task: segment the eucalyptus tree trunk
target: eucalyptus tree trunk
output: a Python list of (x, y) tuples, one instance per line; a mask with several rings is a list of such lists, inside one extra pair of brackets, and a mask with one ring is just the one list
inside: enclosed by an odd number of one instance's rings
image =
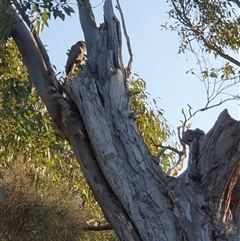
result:
[[(82, 73), (67, 86), (61, 86), (55, 76), (45, 50), (38, 37), (34, 36), (22, 21), (16, 21), (11, 34), (21, 53), (30, 75), (31, 79), (47, 108), (56, 127), (62, 136), (70, 142), (83, 172), (106, 218), (116, 233), (120, 240), (128, 241), (133, 240), (153, 241), (194, 240), (240, 240), (239, 219), (239, 193), (238, 180), (240, 169), (239, 161), (240, 155), (239, 139), (240, 135), (240, 123), (232, 119), (225, 110), (220, 116), (213, 128), (206, 135), (199, 129), (186, 131), (181, 140), (189, 146), (189, 157), (187, 170), (177, 178), (169, 177), (164, 173), (156, 162), (156, 158), (151, 155), (144, 143), (134, 121), (129, 105), (129, 97), (126, 85), (127, 77), (122, 61), (122, 42), (120, 24), (114, 13), (111, 0), (105, 0), (104, 7), (104, 21), (98, 29), (89, 3), (85, 5), (79, 0), (79, 12), (81, 25), (84, 33), (87, 47), (87, 60)], [(1, 2), (1, 21), (5, 21), (11, 12), (11, 7)], [(20, 19), (17, 12), (12, 11), (15, 21)]]

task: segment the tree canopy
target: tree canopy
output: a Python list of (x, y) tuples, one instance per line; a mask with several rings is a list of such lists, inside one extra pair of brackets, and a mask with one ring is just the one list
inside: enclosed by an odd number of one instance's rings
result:
[(200, 1), (191, 0), (175, 1), (169, 0), (170, 6), (172, 8), (169, 12), (170, 18), (177, 20), (176, 24), (170, 27), (178, 31), (181, 38), (180, 51), (193, 48), (192, 45), (195, 42), (199, 43), (198, 48), (200, 48), (203, 53), (214, 53), (215, 58), (220, 57), (226, 60), (221, 75), (213, 71), (209, 73), (205, 71), (204, 75), (208, 74), (209, 76), (224, 79), (238, 75), (235, 67), (240, 67), (240, 63), (237, 54), (240, 46), (239, 33), (239, 24), (240, 20), (239, 13), (239, 1), (216, 1), (212, 0)]

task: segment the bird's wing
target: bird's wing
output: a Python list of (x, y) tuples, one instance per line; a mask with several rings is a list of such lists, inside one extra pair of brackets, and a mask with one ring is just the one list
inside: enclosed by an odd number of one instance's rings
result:
[(66, 74), (68, 74), (71, 70), (73, 65), (79, 54), (80, 50), (79, 46), (80, 45), (76, 44), (72, 46), (70, 51), (68, 57), (66, 65)]

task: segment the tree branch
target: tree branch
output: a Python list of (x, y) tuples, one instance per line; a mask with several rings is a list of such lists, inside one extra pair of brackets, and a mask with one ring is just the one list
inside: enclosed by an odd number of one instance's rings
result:
[(83, 227), (83, 230), (86, 231), (100, 231), (113, 230), (111, 226), (108, 224), (109, 225), (97, 226), (87, 226)]
[[(193, 25), (189, 18), (187, 16), (188, 12), (185, 12), (185, 8), (182, 2), (181, 4), (181, 8), (183, 9), (179, 10), (178, 8), (175, 1), (171, 0), (171, 2), (177, 15), (175, 18), (186, 27), (195, 34), (196, 37), (200, 39), (203, 43), (203, 45), (211, 50), (212, 50), (217, 54), (223, 58), (240, 67), (240, 62), (236, 59), (232, 57), (227, 54), (223, 53), (220, 48), (215, 45), (211, 44), (204, 36), (204, 34), (198, 27)], [(240, 5), (238, 0), (237, 0), (235, 1), (234, 1), (238, 6)]]
[(77, 0), (79, 12), (79, 17), (82, 29), (85, 37), (85, 41), (87, 46), (87, 56), (89, 57), (90, 54), (96, 43), (98, 35), (98, 29), (96, 25), (94, 14), (93, 14), (91, 5), (89, 0), (85, 1), (81, 0)]
[[(230, 100), (234, 100), (239, 99), (239, 96), (234, 96), (234, 97), (223, 100), (222, 99), (219, 103), (209, 106), (209, 104), (211, 101), (211, 100), (207, 102), (206, 106), (200, 109), (199, 109), (193, 113), (191, 112), (192, 108), (188, 103), (189, 111), (189, 117), (187, 117), (183, 109), (182, 108), (182, 113), (184, 117), (184, 121), (182, 121), (182, 126), (179, 126), (178, 129), (178, 137), (183, 149), (181, 150), (183, 151), (175, 151), (178, 154), (179, 158), (175, 166), (169, 170), (167, 174), (170, 176), (177, 176), (179, 171), (181, 171), (183, 167), (184, 161), (187, 157), (187, 150), (186, 145), (187, 143), (183, 141), (183, 137), (185, 134), (186, 130), (189, 130), (191, 126), (191, 124), (189, 124), (189, 121), (197, 115), (197, 113), (202, 112), (215, 107), (219, 106), (225, 102)], [(163, 147), (162, 151), (159, 154), (159, 156), (163, 154), (167, 148), (168, 147)], [(170, 150), (174, 151), (174, 149), (171, 148)]]
[[(111, 226), (110, 225), (110, 224), (101, 225), (102, 220), (103, 221), (107, 221), (105, 219), (101, 220), (97, 219), (93, 219), (89, 220), (85, 223), (88, 225), (82, 228), (86, 231), (98, 231), (113, 230)], [(90, 225), (93, 224), (95, 225)]]
[(126, 78), (129, 78), (131, 73), (133, 60), (133, 55), (130, 42), (130, 39), (127, 33), (126, 27), (123, 14), (122, 11), (119, 1), (120, 0), (117, 0), (117, 4), (116, 8), (119, 10), (122, 22), (124, 34), (126, 39), (129, 55), (130, 56), (127, 68), (126, 69)]
[[(33, 30), (32, 33), (35, 40), (41, 53), (46, 65), (48, 72), (51, 73), (52, 77), (51, 79), (52, 81), (53, 86), (59, 91), (62, 91), (62, 89), (60, 86), (60, 85), (55, 76), (55, 72), (52, 67), (50, 61), (49, 57), (45, 48), (42, 43), (40, 39), (37, 35), (35, 30)], [(31, 25), (31, 23), (25, 11), (22, 7), (18, 2), (17, 0), (13, 0), (12, 2), (18, 11), (20, 16), (21, 16), (28, 28), (30, 31)]]
[(175, 166), (170, 169), (169, 169), (167, 173), (169, 176), (176, 177), (178, 175), (179, 171), (181, 171), (183, 168), (184, 161), (186, 160), (187, 156), (187, 148), (186, 144), (182, 141), (181, 134), (181, 129), (182, 128), (178, 127), (178, 137), (182, 147), (182, 151), (178, 151), (178, 160)]
[(39, 95), (46, 106), (54, 123), (58, 129), (59, 133), (63, 138), (68, 139), (64, 131), (64, 127), (62, 123), (61, 107), (57, 101), (53, 100), (49, 94), (49, 92), (58, 92), (58, 83), (56, 78), (53, 73), (48, 71), (45, 61), (42, 54), (38, 47), (38, 45), (29, 30), (18, 15), (18, 13), (9, 4), (5, 5), (2, 2), (0, 5), (1, 10), (4, 14), (0, 14), (0, 21), (6, 22), (6, 20), (10, 18), (13, 23), (11, 34), (22, 56), (24, 62), (28, 70), (31, 79)]
[(234, 58), (229, 55), (222, 52), (218, 47), (211, 44), (210, 45), (209, 41), (205, 38), (202, 36), (204, 35), (197, 30), (195, 30), (194, 31), (193, 26), (191, 26), (191, 30), (198, 36), (200, 36), (200, 38), (206, 47), (212, 50), (218, 54), (218, 55), (227, 60), (240, 67), (240, 62)]
[(238, 0), (232, 0), (232, 2), (234, 2), (240, 9), (240, 1)]

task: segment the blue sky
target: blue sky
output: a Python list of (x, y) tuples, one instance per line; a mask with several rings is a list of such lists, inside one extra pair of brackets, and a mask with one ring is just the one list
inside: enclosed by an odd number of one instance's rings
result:
[[(189, 53), (178, 55), (179, 38), (176, 32), (171, 32), (161, 29), (161, 24), (169, 21), (167, 12), (169, 9), (168, 4), (161, 0), (130, 0), (126, 1), (120, 1), (131, 43), (134, 59), (132, 72), (137, 74), (147, 82), (147, 90), (153, 99), (159, 97), (162, 99), (157, 103), (159, 107), (165, 110), (165, 117), (172, 126), (176, 129), (183, 117), (181, 112), (183, 107), (188, 112), (187, 104), (189, 104), (196, 110), (203, 107), (206, 103), (206, 94), (203, 83), (194, 76), (186, 73), (187, 70), (194, 68), (195, 72), (199, 71), (195, 57)], [(67, 57), (66, 52), (73, 44), (79, 40), (83, 40), (83, 34), (80, 25), (77, 12), (71, 17), (67, 17), (64, 22), (60, 20), (54, 21), (50, 21), (50, 28), (44, 28), (41, 38), (48, 51), (52, 63), (57, 67), (58, 71), (63, 71)], [(193, 120), (192, 128), (198, 128), (202, 129), (206, 132), (212, 127), (221, 111), (227, 107), (233, 118), (239, 119), (239, 107), (237, 101), (231, 101), (219, 107), (198, 114)], [(102, 0), (91, 0), (97, 24), (102, 23), (103, 10), (102, 12), (103, 5)], [(126, 66), (129, 57), (126, 48), (125, 40), (123, 36), (123, 58)], [(233, 90), (237, 93), (238, 87)], [(119, 16), (117, 9), (115, 14)], [(74, 1), (72, 7), (76, 6)], [(116, 5), (114, 1), (113, 5)]]

